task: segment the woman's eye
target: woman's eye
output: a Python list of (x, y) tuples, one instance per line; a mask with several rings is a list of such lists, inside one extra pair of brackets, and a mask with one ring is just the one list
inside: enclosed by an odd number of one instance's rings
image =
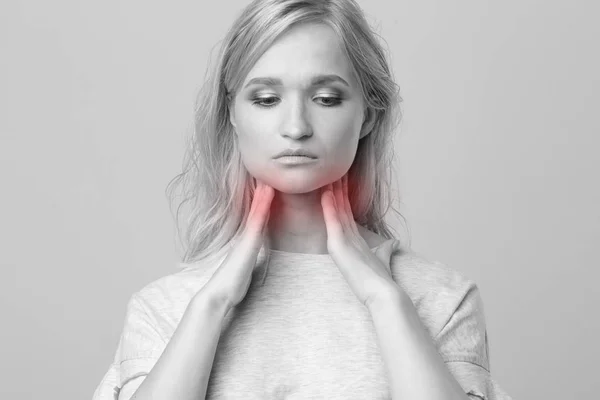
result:
[[(265, 97), (261, 98), (257, 98), (253, 99), (253, 104), (263, 108), (270, 108), (275, 104), (270, 102), (278, 99), (275, 97)], [(341, 99), (337, 97), (325, 97), (321, 96), (316, 98), (321, 100), (321, 104), (326, 107), (333, 107), (341, 104)]]
[(269, 103), (265, 104), (265, 102), (267, 102), (271, 100), (275, 100), (277, 98), (273, 97), (262, 97), (264, 98), (259, 98), (253, 99), (253, 104), (263, 107), (271, 107), (273, 103)]
[(330, 107), (338, 105), (341, 103), (341, 99), (336, 97), (319, 97), (319, 99), (325, 100), (325, 101), (324, 105)]

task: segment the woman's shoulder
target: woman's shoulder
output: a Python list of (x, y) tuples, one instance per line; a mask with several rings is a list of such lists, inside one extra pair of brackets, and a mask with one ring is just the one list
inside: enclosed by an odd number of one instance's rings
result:
[[(430, 291), (436, 288), (442, 288), (447, 291), (462, 291), (467, 287), (474, 284), (464, 273), (444, 263), (437, 261), (432, 261), (421, 253), (403, 245), (398, 240), (394, 239), (395, 243), (390, 262), (390, 265), (392, 274), (402, 279), (403, 283), (410, 285), (413, 291), (423, 290)], [(370, 248), (375, 248), (392, 239), (388, 239), (357, 224), (360, 233)]]
[(444, 296), (454, 298), (464, 297), (468, 291), (476, 287), (476, 283), (464, 272), (446, 263), (432, 260), (423, 254), (411, 249), (398, 245), (392, 254), (390, 262), (391, 273), (396, 282), (403, 286), (410, 295), (419, 298), (429, 295), (433, 295)]
[(191, 299), (203, 286), (207, 282), (214, 271), (214, 269), (199, 263), (189, 264), (179, 262), (177, 270), (173, 272), (146, 283), (139, 289), (132, 294), (130, 301), (139, 302), (148, 313), (162, 313), (168, 310), (176, 315), (182, 314)]
[(443, 287), (447, 289), (463, 290), (467, 286), (475, 284), (464, 272), (445, 263), (438, 261), (434, 261), (423, 254), (409, 248), (403, 246), (399, 244), (392, 253), (391, 262), (392, 273), (397, 275), (411, 284), (415, 286), (430, 290), (434, 287)]
[(392, 254), (390, 262), (390, 266), (393, 279), (406, 293), (411, 299), (419, 314), (431, 332), (437, 332), (465, 299), (470, 300), (479, 298), (479, 293), (471, 293), (478, 290), (477, 284), (463, 272), (445, 263), (431, 260), (422, 254), (410, 249), (398, 246)]

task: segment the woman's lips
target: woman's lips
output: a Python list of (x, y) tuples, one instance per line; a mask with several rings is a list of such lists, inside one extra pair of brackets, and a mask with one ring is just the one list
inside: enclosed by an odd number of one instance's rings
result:
[(282, 156), (275, 159), (275, 160), (283, 164), (290, 165), (295, 165), (306, 164), (311, 163), (316, 161), (318, 159), (305, 156)]

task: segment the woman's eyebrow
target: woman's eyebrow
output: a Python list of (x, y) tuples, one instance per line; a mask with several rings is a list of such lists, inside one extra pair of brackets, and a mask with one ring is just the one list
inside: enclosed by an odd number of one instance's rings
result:
[[(347, 81), (337, 75), (333, 74), (327, 75), (318, 75), (312, 78), (310, 86), (313, 87), (333, 82), (340, 82), (346, 86), (350, 87)], [(246, 88), (254, 84), (262, 84), (272, 86), (282, 86), (282, 80), (278, 78), (270, 77), (257, 77), (252, 79), (246, 84), (244, 88)]]

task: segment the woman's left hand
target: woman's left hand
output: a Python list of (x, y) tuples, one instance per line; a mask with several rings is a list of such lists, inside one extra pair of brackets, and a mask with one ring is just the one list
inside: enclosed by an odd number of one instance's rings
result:
[(321, 195), (321, 200), (327, 232), (327, 248), (334, 261), (351, 288), (360, 301), (370, 310), (374, 303), (389, 301), (390, 296), (398, 296), (402, 290), (391, 277), (390, 260), (396, 241), (390, 240), (388, 244), (380, 247), (373, 253), (358, 231), (348, 198), (347, 173), (343, 178), (326, 186)]

